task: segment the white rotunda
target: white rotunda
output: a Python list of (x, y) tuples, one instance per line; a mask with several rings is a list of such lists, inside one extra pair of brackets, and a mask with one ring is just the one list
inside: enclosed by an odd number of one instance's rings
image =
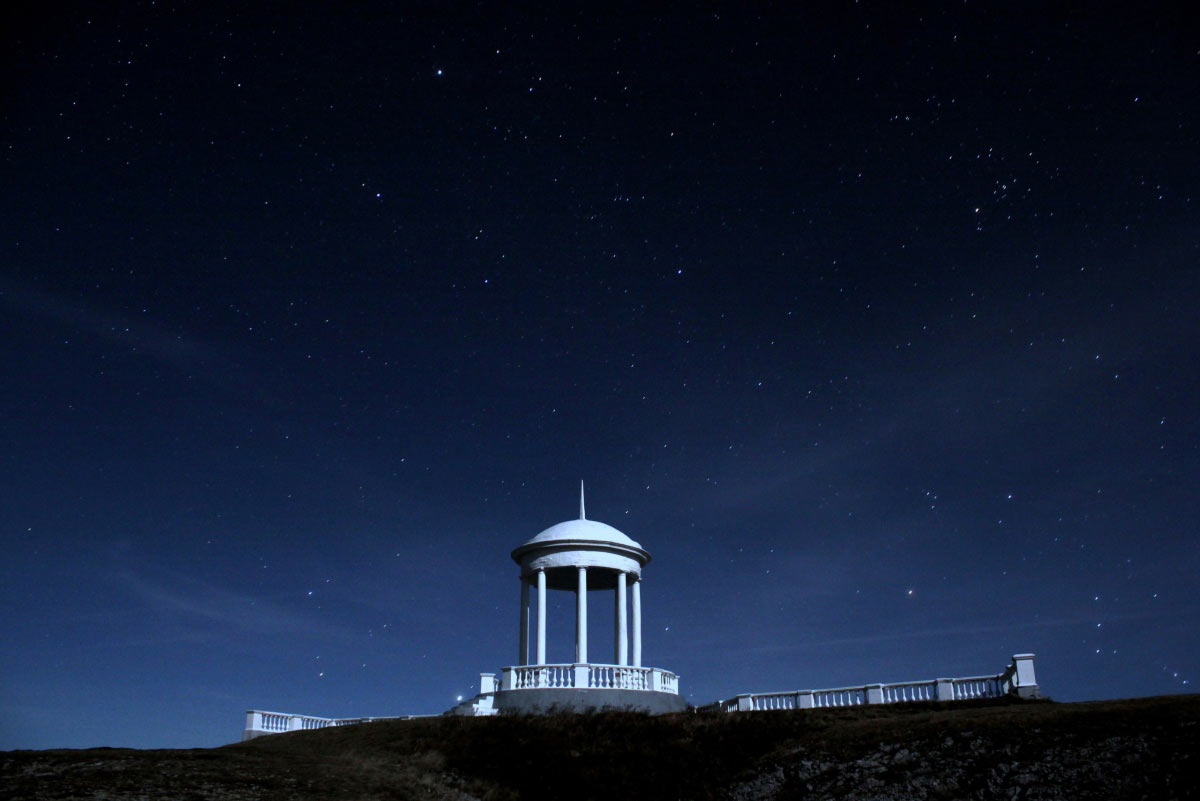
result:
[[(581, 481), (579, 518), (555, 524), (514, 549), (511, 556), (520, 567), (520, 611), (518, 664), (503, 668), (498, 686), (492, 675), (483, 674), (480, 697), (472, 703), (475, 715), (496, 711), (537, 712), (551, 709), (576, 710), (604, 708), (627, 709), (658, 713), (682, 710), (688, 706), (678, 693), (678, 677), (669, 671), (642, 665), (642, 619), (641, 592), (642, 570), (652, 557), (641, 545), (612, 526), (586, 518), (583, 485)], [(547, 594), (551, 591), (574, 591), (576, 598), (574, 662), (547, 662)], [(611, 662), (591, 662), (588, 654), (588, 599), (592, 591), (614, 591), (614, 651)]]
[[(532, 713), (618, 709), (658, 714), (687, 710), (676, 674), (660, 668), (643, 666), (641, 586), (643, 570), (651, 556), (640, 544), (610, 525), (587, 519), (581, 481), (579, 518), (551, 526), (514, 549), (510, 555), (520, 567), (520, 633), (517, 665), (502, 668), (499, 681), (495, 673), (481, 673), (478, 694), (446, 712), (457, 715), (493, 715), (501, 712)], [(962, 701), (1007, 696), (1038, 697), (1040, 693), (1033, 668), (1033, 653), (1015, 654), (1010, 665), (1000, 674), (776, 692), (744, 693), (706, 705), (708, 709), (733, 712), (943, 701)], [(550, 591), (575, 591), (575, 646), (573, 662), (552, 663), (547, 660), (547, 596)], [(314, 729), (385, 719), (377, 717), (333, 718), (248, 709), (243, 739), (281, 732)], [(591, 662), (588, 644), (588, 593), (613, 591), (614, 649), (611, 662)]]

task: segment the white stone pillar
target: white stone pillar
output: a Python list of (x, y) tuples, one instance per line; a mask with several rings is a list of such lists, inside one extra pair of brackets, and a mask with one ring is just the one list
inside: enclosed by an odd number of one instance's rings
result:
[(635, 577), (632, 587), (632, 625), (633, 629), (632, 636), (632, 663), (634, 667), (642, 667), (642, 661), (641, 597), (640, 590), (641, 582), (640, 577)]
[(1017, 694), (1023, 698), (1036, 698), (1040, 696), (1040, 691), (1037, 684), (1033, 661), (1035, 655), (1031, 653), (1014, 655), (1012, 664)]
[(618, 571), (616, 579), (616, 612), (615, 663), (620, 666), (626, 666), (628, 662), (628, 641), (626, 574), (622, 571)]
[(576, 648), (575, 663), (587, 663), (588, 659), (587, 648), (587, 571), (586, 567), (578, 567)]
[(546, 664), (546, 578), (545, 569), (537, 570), (537, 589), (538, 599), (536, 652), (537, 660), (536, 664), (541, 665)]
[(529, 661), (530, 608), (529, 582), (523, 574), (520, 578), (521, 585), (520, 616), (520, 636), (518, 665), (527, 665)]

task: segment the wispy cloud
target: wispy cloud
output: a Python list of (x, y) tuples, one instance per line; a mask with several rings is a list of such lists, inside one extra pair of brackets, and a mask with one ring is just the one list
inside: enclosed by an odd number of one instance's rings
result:
[[(241, 348), (235, 356), (185, 330), (168, 330), (153, 319), (153, 315), (133, 315), (98, 303), (91, 299), (64, 296), (0, 277), (0, 308), (24, 318), (57, 326), (64, 338), (81, 339), (120, 348), (129, 353), (196, 378), (208, 386), (263, 406), (276, 407), (285, 402), (269, 381), (263, 381), (262, 372), (270, 362), (251, 349)], [(241, 406), (231, 407), (231, 413), (241, 414)]]
[[(1094, 617), (1070, 617), (1022, 621), (998, 624), (973, 625), (969, 624), (918, 630), (903, 630), (818, 640), (808, 640), (792, 642), (776, 642), (742, 648), (729, 649), (731, 653), (753, 654), (796, 653), (846, 644), (872, 644), (923, 639), (998, 633), (1010, 631), (1090, 625), (1095, 625)], [(1109, 621), (1128, 620), (1139, 620), (1161, 617), (1157, 614), (1130, 614), (1106, 617)], [(710, 648), (714, 643), (694, 643), (697, 647)], [(728, 647), (729, 643), (724, 640), (723, 645)]]
[(166, 331), (147, 319), (131, 317), (109, 309), (99, 308), (79, 300), (72, 301), (56, 295), (4, 279), (0, 284), (0, 301), (20, 314), (52, 321), (66, 328), (106, 341), (127, 346), (158, 360), (189, 371), (223, 362), (211, 348), (194, 338)]
[[(1180, 342), (1194, 342), (1181, 332), (1200, 333), (1196, 319), (1180, 314), (1170, 319), (1176, 335), (1169, 338), (1136, 322), (1162, 315), (1164, 297), (1194, 297), (1200, 271), (1189, 275), (1162, 279), (1162, 287), (1131, 286), (1124, 307), (1080, 326), (1072, 335), (1069, 346), (1042, 342), (1015, 358), (1011, 350), (967, 355), (951, 345), (934, 346), (920, 368), (924, 379), (880, 393), (878, 387), (859, 391), (870, 405), (869, 423), (833, 419), (812, 434), (818, 445), (781, 451), (780, 443), (804, 441), (799, 432), (828, 417), (817, 401), (763, 415), (759, 424), (747, 426), (739, 439), (739, 452), (755, 455), (750, 463), (735, 461), (697, 498), (711, 513), (743, 513), (774, 505), (780, 499), (810, 493), (829, 481), (855, 475), (851, 491), (867, 496), (876, 490), (860, 478), (875, 475), (881, 466), (899, 464), (906, 457), (919, 466), (918, 454), (932, 452), (946, 458), (989, 452), (1010, 442), (1015, 430), (1025, 430), (1029, 419), (1045, 411), (1076, 409), (1091, 386), (1108, 374), (1098, 364), (1133, 373), (1136, 365), (1186, 360), (1190, 353), (1180, 353)], [(1089, 469), (1089, 440), (1051, 443), (1062, 450), (1061, 457)], [(988, 396), (1005, 401), (999, 408), (1024, 407), (1031, 415), (979, 414), (980, 398)], [(658, 456), (655, 465), (666, 474), (687, 475), (688, 457)], [(1007, 324), (995, 319), (991, 323), (997, 338), (1012, 336)], [(963, 407), (975, 403), (976, 410), (966, 409), (958, 426), (949, 424), (962, 400)], [(870, 356), (854, 368), (863, 373), (873, 370)], [(1064, 363), (1063, 352), (1079, 352), (1077, 364)], [(709, 408), (694, 411), (700, 421), (708, 419)], [(1094, 364), (1086, 354), (1103, 354)]]
[(345, 630), (278, 604), (265, 597), (231, 590), (192, 578), (159, 572), (160, 579), (152, 579), (125, 569), (115, 575), (116, 581), (139, 599), (159, 611), (171, 614), (192, 624), (204, 624), (218, 627), (223, 631), (233, 630), (256, 635), (298, 635), (344, 639), (347, 635)]

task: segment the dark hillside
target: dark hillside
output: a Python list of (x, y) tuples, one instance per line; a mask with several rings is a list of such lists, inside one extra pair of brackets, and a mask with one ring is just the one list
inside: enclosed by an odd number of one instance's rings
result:
[(628, 714), (532, 717), (446, 718), (383, 722), (266, 737), (216, 749), (145, 751), (110, 749), (3, 753), (0, 757), (0, 794), (5, 798), (364, 799), (656, 799), (1100, 799), (1179, 799), (1200, 797), (1188, 774), (1200, 753), (1200, 695), (1073, 704), (1003, 701), (974, 704), (886, 706), (849, 709), (650, 717)]

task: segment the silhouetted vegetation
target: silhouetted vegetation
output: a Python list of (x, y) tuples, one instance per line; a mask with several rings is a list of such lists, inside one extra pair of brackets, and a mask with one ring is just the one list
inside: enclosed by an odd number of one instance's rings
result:
[(1194, 795), (1183, 776), (1196, 757), (1200, 695), (1077, 704), (1007, 700), (950, 705), (924, 704), (741, 714), (693, 713), (656, 717), (625, 713), (479, 718), (448, 717), (371, 723), (316, 731), (274, 735), (216, 749), (144, 751), (112, 749), (4, 753), (0, 758), (0, 792), (5, 798), (364, 799), (454, 798), (503, 799), (584, 799), (851, 798), (1182, 798)]

